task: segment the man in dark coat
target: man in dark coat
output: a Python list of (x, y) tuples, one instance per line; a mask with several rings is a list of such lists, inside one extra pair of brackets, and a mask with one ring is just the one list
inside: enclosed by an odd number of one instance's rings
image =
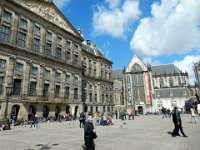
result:
[(180, 136), (179, 131), (180, 130), (183, 136), (183, 137), (187, 137), (184, 132), (182, 126), (182, 122), (181, 118), (180, 113), (178, 110), (178, 107), (174, 107), (172, 115), (172, 119), (175, 127), (172, 133), (172, 135), (173, 137), (178, 136)]
[(88, 116), (88, 120), (85, 125), (84, 128), (84, 138), (85, 142), (86, 150), (95, 150), (94, 139), (93, 141), (94, 136), (93, 138), (93, 133), (97, 133), (96, 132), (94, 128), (94, 126), (92, 122), (92, 116)]

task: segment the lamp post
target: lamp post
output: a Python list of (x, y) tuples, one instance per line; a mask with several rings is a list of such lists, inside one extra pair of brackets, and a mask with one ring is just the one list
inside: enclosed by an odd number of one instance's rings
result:
[(10, 129), (10, 124), (8, 116), (7, 118), (8, 112), (8, 106), (9, 98), (11, 90), (11, 88), (12, 87), (8, 86), (6, 88), (6, 105), (4, 115), (4, 120), (6, 124), (6, 129)]

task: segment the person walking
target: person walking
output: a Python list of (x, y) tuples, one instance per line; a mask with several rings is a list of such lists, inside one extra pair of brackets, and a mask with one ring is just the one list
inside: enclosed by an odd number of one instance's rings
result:
[(86, 146), (85, 150), (95, 150), (94, 138), (97, 138), (93, 136), (96, 135), (96, 131), (95, 131), (92, 119), (92, 116), (90, 115), (89, 114), (88, 119), (84, 127), (84, 134), (85, 146)]
[(172, 115), (172, 119), (175, 127), (172, 133), (172, 135), (173, 137), (180, 136), (179, 131), (180, 130), (183, 136), (183, 137), (187, 137), (184, 132), (182, 126), (182, 122), (180, 114), (180, 110), (179, 112), (178, 107), (174, 107)]
[(195, 109), (194, 111), (193, 107), (190, 108), (191, 116), (191, 123), (197, 123), (197, 117), (196, 119)]

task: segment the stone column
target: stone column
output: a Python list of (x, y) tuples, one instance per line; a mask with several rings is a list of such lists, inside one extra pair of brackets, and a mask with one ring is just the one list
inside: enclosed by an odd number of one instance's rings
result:
[(38, 97), (39, 96), (43, 96), (44, 81), (44, 76), (45, 64), (40, 64), (40, 70), (38, 76), (37, 92)]
[(12, 29), (11, 34), (10, 36), (12, 38), (10, 40), (12, 45), (16, 45), (17, 43), (17, 38), (18, 30), (19, 18), (19, 14), (15, 13), (15, 15), (13, 16), (12, 27), (11, 31)]
[(29, 93), (28, 94), (29, 90), (30, 78), (30, 74), (32, 63), (32, 62), (29, 58), (26, 62), (26, 69), (24, 73), (23, 74), (24, 79), (23, 80), (23, 88), (22, 95), (28, 95)]
[(43, 54), (44, 54), (45, 47), (46, 41), (45, 42), (46, 37), (45, 36), (46, 30), (43, 28), (41, 28), (41, 37), (40, 41), (41, 39), (40, 44), (40, 53)]
[(52, 67), (51, 78), (51, 80), (50, 84), (51, 82), (50, 87), (50, 91), (49, 89), (50, 95), (50, 100), (53, 101), (54, 101), (55, 93), (55, 77), (56, 67)]

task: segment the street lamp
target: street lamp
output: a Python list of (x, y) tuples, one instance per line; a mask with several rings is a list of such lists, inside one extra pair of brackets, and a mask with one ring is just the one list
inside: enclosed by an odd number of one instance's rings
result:
[(11, 87), (9, 86), (7, 87), (6, 88), (6, 105), (4, 115), (4, 120), (6, 124), (6, 129), (10, 129), (10, 123), (8, 117), (7, 118), (8, 112), (8, 106), (9, 98), (11, 90)]

